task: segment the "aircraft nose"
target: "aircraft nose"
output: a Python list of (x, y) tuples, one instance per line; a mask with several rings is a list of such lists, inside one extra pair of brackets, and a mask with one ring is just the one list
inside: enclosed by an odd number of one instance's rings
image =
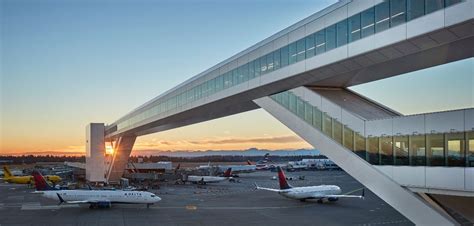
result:
[(161, 201), (161, 198), (157, 196), (155, 198), (155, 202), (157, 202)]

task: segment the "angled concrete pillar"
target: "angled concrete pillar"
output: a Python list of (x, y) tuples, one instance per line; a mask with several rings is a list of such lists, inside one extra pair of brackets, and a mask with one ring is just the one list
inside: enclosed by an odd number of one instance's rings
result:
[(258, 105), (269, 113), (313, 146), (316, 147), (325, 155), (378, 196), (410, 220), (417, 225), (458, 225), (450, 216), (434, 208), (421, 198), (409, 190), (401, 186), (378, 169), (359, 157), (355, 154), (327, 136), (273, 100), (269, 97), (264, 97), (253, 101)]
[(122, 176), (126, 167), (131, 152), (137, 136), (123, 136), (118, 138), (115, 144), (114, 151), (113, 155), (107, 170), (106, 178), (108, 183), (119, 183), (120, 179)]
[(105, 127), (104, 123), (91, 123), (86, 126), (86, 180), (90, 182), (105, 182)]

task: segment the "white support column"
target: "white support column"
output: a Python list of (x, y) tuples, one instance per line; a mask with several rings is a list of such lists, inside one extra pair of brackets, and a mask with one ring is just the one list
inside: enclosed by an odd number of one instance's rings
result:
[(268, 97), (264, 97), (253, 101), (309, 143), (315, 147), (332, 160), (349, 174), (398, 211), (417, 225), (458, 225), (450, 217), (436, 210), (419, 197), (390, 178), (364, 160), (358, 157), (356, 154), (345, 148), (315, 128), (299, 118), (291, 112)]
[(102, 123), (91, 123), (86, 126), (86, 180), (90, 182), (105, 182), (105, 125)]

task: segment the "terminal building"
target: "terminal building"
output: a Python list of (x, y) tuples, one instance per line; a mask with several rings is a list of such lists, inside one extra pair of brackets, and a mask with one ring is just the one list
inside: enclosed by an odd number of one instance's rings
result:
[[(296, 23), (210, 68), (151, 100), (110, 124), (92, 123), (87, 127), (87, 148), (86, 165), (87, 179), (91, 181), (118, 181), (123, 173), (135, 141), (138, 136), (159, 132), (260, 108), (262, 108), (328, 157), (349, 174), (414, 223), (422, 225), (455, 225), (474, 220), (474, 108), (414, 115), (405, 115), (352, 91), (348, 87), (470, 58), (474, 56), (474, 0), (341, 0), (336, 3)], [(113, 142), (115, 151), (109, 164), (105, 164), (105, 142)]]

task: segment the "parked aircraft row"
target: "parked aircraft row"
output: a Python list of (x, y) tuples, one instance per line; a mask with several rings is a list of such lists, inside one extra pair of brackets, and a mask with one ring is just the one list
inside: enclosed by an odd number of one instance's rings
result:
[[(34, 184), (35, 180), (34, 182), (33, 176), (15, 176), (11, 173), (10, 169), (6, 166), (3, 166), (4, 175), (3, 179), (5, 182), (17, 184)], [(56, 175), (47, 175), (45, 176), (46, 180), (47, 180), (54, 184), (56, 184), (62, 181), (62, 178)]]

